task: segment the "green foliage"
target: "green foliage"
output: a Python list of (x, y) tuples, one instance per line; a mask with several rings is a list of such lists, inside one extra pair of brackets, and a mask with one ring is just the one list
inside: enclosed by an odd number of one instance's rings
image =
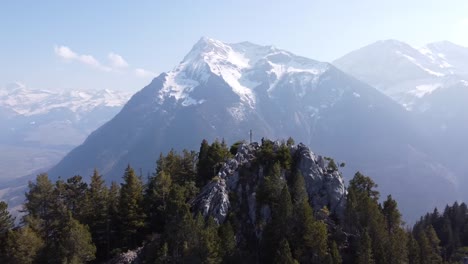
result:
[(335, 241), (331, 241), (329, 256), (329, 263), (332, 264), (341, 264), (342, 262), (342, 258), (339, 251), (337, 244)]
[(338, 169), (338, 167), (335, 162), (334, 159), (328, 157), (324, 158), (329, 161), (328, 162), (327, 169), (332, 172), (335, 171), (339, 170)]
[(91, 232), (90, 234), (88, 227), (81, 224), (75, 219), (71, 218), (68, 223), (66, 227), (62, 241), (60, 242), (62, 254), (63, 256), (61, 260), (62, 263), (84, 263), (95, 259), (96, 248), (92, 242)]
[[(280, 145), (264, 138), (253, 162), (239, 168), (238, 192), (229, 192), (230, 207), (224, 223), (218, 223), (210, 216), (205, 217), (191, 205), (194, 198), (209, 181), (219, 180), (216, 175), (223, 162), (236, 153), (240, 142), (236, 142), (229, 150), (224, 141), (210, 144), (205, 140), (201, 144), (199, 153), (185, 150), (179, 153), (172, 150), (165, 156), (160, 154), (155, 172), (145, 184), (129, 165), (125, 171), (121, 188), (116, 182), (107, 187), (101, 175), (95, 169), (88, 186), (79, 175), (52, 183), (46, 174), (38, 175), (35, 181), (29, 183), (21, 228), (12, 229), (13, 221), (4, 202), (0, 202), (0, 263), (83, 263), (92, 261), (99, 263), (107, 261), (116, 254), (143, 245), (143, 263), (379, 263), (386, 264), (459, 263), (468, 253), (468, 210), (466, 205), (456, 203), (446, 207), (442, 215), (437, 210), (421, 218), (411, 230), (404, 230), (402, 218), (396, 201), (390, 196), (380, 205), (377, 185), (372, 179), (357, 172), (349, 184), (345, 210), (343, 219), (329, 212), (327, 206), (314, 210), (311, 206), (316, 198), (307, 193), (304, 177), (296, 169), (298, 158), (291, 156), (292, 138)], [(327, 158), (329, 172), (339, 168), (332, 158)], [(218, 201), (211, 201), (212, 206)]]
[(13, 228), (14, 221), (14, 217), (9, 213), (8, 208), (8, 204), (2, 201), (0, 201), (0, 239), (12, 228)]
[(219, 141), (215, 140), (211, 145), (206, 156), (206, 172), (207, 178), (205, 182), (206, 183), (210, 180), (215, 176), (216, 176), (223, 163), (229, 158), (231, 157), (231, 154), (228, 149), (224, 141), (224, 140), (220, 143)]
[(281, 167), (278, 161), (277, 163), (274, 164), (270, 174), (265, 176), (263, 183), (260, 187), (259, 194), (259, 200), (264, 203), (272, 205), (272, 204), (277, 203), (280, 196), (281, 191), (285, 185), (285, 181), (281, 177)]
[(298, 263), (292, 256), (288, 241), (286, 239), (282, 239), (279, 244), (279, 246), (275, 253), (272, 264), (273, 263), (282, 264), (293, 264)]
[(356, 263), (361, 264), (371, 264), (375, 263), (374, 257), (372, 251), (372, 241), (366, 229), (362, 235), (360, 239), (358, 252), (357, 253), (357, 259)]
[(125, 182), (121, 185), (118, 210), (120, 227), (121, 236), (123, 248), (133, 248), (140, 244), (142, 238), (139, 234), (139, 231), (143, 229), (145, 225), (145, 213), (143, 209), (143, 184), (141, 178), (136, 175), (133, 169), (129, 165), (126, 169), (123, 178)]
[(80, 221), (84, 220), (85, 214), (83, 211), (85, 209), (86, 195), (87, 187), (87, 183), (83, 182), (82, 177), (77, 175), (67, 179), (63, 186), (64, 190), (63, 195), (64, 195), (63, 200), (69, 210), (75, 218), (80, 220)]
[(96, 246), (98, 259), (104, 259), (109, 256), (110, 238), (111, 234), (109, 225), (110, 221), (109, 204), (109, 191), (102, 177), (97, 170), (94, 170), (89, 187), (86, 191), (85, 208), (84, 206), (85, 216), (83, 222), (89, 226), (93, 242)]
[(11, 263), (26, 264), (35, 263), (37, 256), (40, 251), (44, 246), (44, 242), (39, 235), (35, 233), (32, 229), (27, 226), (14, 231), (9, 231), (7, 243), (6, 254), (6, 259), (5, 263)]
[(239, 148), (242, 144), (245, 144), (245, 141), (238, 141), (236, 142), (232, 145), (231, 146), (229, 150), (229, 151), (233, 157), (234, 156), (236, 155)]
[(164, 229), (165, 221), (165, 216), (167, 208), (167, 201), (172, 184), (172, 180), (170, 176), (164, 170), (160, 170), (158, 174), (150, 178), (146, 189), (145, 190), (145, 208), (148, 216), (150, 231), (155, 232), (160, 232)]
[(221, 225), (220, 226), (218, 230), (218, 234), (220, 243), (220, 252), (221, 256), (224, 256), (224, 262), (230, 262), (234, 254), (236, 247), (236, 243), (234, 231), (232, 226), (229, 221), (227, 221)]
[(407, 241), (408, 259), (408, 263), (411, 264), (419, 264), (420, 262), (420, 250), (418, 242), (411, 233), (412, 232), (408, 232), (407, 235)]

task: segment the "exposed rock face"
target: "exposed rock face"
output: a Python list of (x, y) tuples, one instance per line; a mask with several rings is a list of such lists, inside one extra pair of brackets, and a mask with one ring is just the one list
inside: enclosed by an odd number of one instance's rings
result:
[(340, 218), (344, 211), (346, 191), (345, 184), (340, 172), (328, 170), (325, 165), (327, 164), (326, 160), (321, 156), (316, 156), (308, 147), (303, 144), (299, 144), (295, 149), (295, 153), (299, 158), (298, 168), (301, 172), (304, 178), (309, 199), (312, 205), (316, 210), (326, 206), (330, 211), (336, 213)]
[(122, 253), (118, 255), (106, 263), (109, 264), (138, 264), (142, 263), (140, 259), (141, 255), (140, 257), (143, 248), (139, 246), (139, 248)]
[[(257, 217), (267, 221), (270, 217), (270, 209), (267, 205), (258, 208), (256, 194), (257, 188), (264, 177), (262, 164), (256, 171), (252, 173), (252, 163), (255, 159), (259, 146), (257, 142), (250, 144), (244, 144), (240, 146), (236, 155), (233, 159), (228, 160), (219, 171), (218, 178), (205, 186), (197, 197), (191, 202), (196, 211), (200, 211), (205, 216), (210, 216), (214, 218), (216, 222), (223, 223), (231, 207), (229, 197), (230, 193), (241, 199), (246, 203), (248, 211), (248, 219), (245, 219), (251, 224), (257, 223)], [(323, 157), (315, 155), (308, 147), (303, 144), (291, 147), (291, 154), (298, 159), (298, 168), (304, 178), (308, 195), (312, 206), (317, 210), (326, 206), (340, 218), (343, 213), (345, 202), (346, 188), (341, 174), (337, 171), (331, 171), (326, 168), (327, 162)], [(249, 173), (247, 182), (241, 182), (239, 179)], [(284, 171), (281, 178), (285, 178)]]
[(225, 179), (219, 179), (219, 180), (211, 182), (203, 188), (201, 192), (192, 203), (197, 208), (201, 211), (204, 216), (211, 215), (218, 223), (222, 223), (226, 217), (230, 206), (228, 192)]

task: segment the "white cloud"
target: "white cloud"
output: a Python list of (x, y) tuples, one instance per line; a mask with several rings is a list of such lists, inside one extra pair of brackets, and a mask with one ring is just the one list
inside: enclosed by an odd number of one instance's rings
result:
[(79, 56), (69, 48), (65, 46), (55, 46), (54, 49), (55, 53), (60, 57), (64, 58), (65, 59), (75, 59)]
[(123, 59), (123, 57), (118, 54), (112, 52), (108, 54), (108, 58), (112, 67), (117, 68), (124, 68), (129, 66), (127, 62)]
[(96, 59), (91, 55), (82, 55), (78, 54), (70, 49), (69, 47), (65, 46), (55, 46), (54, 49), (56, 55), (64, 59), (69, 60), (75, 60), (100, 70), (107, 71), (111, 71), (111, 68), (103, 65)]
[(144, 78), (149, 77), (153, 77), (157, 74), (151, 71), (140, 68), (136, 68), (138, 69), (134, 69), (136, 70), (134, 71), (136, 76)]
[[(120, 55), (113, 52), (110, 52), (107, 57), (109, 64), (104, 65), (101, 62), (91, 55), (81, 54), (74, 52), (70, 47), (60, 45), (54, 47), (54, 51), (57, 56), (65, 60), (78, 62), (103, 71), (110, 72), (127, 73), (130, 71), (121, 71), (122, 69), (130, 67), (125, 59)], [(156, 76), (156, 73), (142, 68), (137, 68), (133, 70), (134, 74), (138, 77), (145, 78), (152, 77)]]

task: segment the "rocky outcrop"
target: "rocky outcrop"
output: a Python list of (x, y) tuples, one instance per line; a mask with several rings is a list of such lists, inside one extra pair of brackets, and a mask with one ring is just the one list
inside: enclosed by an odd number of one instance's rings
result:
[(143, 247), (139, 247), (139, 248), (122, 253), (114, 257), (114, 258), (107, 262), (107, 264), (138, 264), (142, 263), (140, 259)]
[(230, 207), (229, 192), (238, 190), (239, 176), (239, 168), (243, 166), (249, 166), (250, 162), (255, 158), (255, 154), (259, 146), (256, 142), (250, 145), (244, 144), (240, 146), (234, 158), (230, 159), (226, 162), (223, 165), (218, 173), (218, 177), (204, 187), (200, 193), (192, 202), (192, 206), (204, 216), (212, 216), (216, 222), (220, 223), (224, 222)]
[[(270, 214), (270, 209), (266, 206), (258, 207), (256, 194), (257, 188), (263, 178), (263, 168), (261, 164), (256, 168), (252, 170), (252, 165), (255, 160), (257, 152), (260, 147), (258, 143), (244, 144), (240, 146), (236, 155), (225, 163), (220, 170), (217, 178), (205, 186), (197, 197), (192, 201), (192, 205), (196, 212), (201, 212), (205, 217), (210, 216), (214, 218), (216, 222), (223, 223), (226, 218), (231, 207), (231, 203), (229, 198), (231, 193), (240, 202), (245, 202), (248, 212), (248, 217), (247, 221), (252, 224), (256, 224), (258, 216), (262, 219), (268, 219)], [(345, 202), (346, 190), (344, 181), (339, 171), (335, 171), (327, 169), (328, 163), (323, 157), (315, 155), (308, 147), (303, 144), (290, 147), (291, 154), (296, 160), (298, 169), (304, 178), (308, 195), (312, 206), (317, 210), (327, 207), (330, 211), (340, 217), (342, 216), (345, 206)], [(248, 178), (241, 182), (239, 178)], [(275, 144), (275, 150), (278, 144)], [(284, 172), (282, 177), (285, 178)]]
[(326, 207), (332, 212), (336, 213), (340, 217), (344, 214), (346, 190), (345, 184), (340, 172), (336, 170), (330, 170), (328, 167), (328, 161), (321, 156), (318, 156), (311, 152), (309, 148), (303, 144), (293, 147), (296, 156), (298, 159), (298, 168), (304, 178), (309, 199), (314, 209), (319, 209)]
[(230, 205), (229, 197), (225, 179), (220, 178), (214, 181), (205, 186), (197, 197), (192, 201), (192, 205), (196, 208), (205, 216), (213, 216), (216, 222), (221, 223), (224, 221), (227, 215)]

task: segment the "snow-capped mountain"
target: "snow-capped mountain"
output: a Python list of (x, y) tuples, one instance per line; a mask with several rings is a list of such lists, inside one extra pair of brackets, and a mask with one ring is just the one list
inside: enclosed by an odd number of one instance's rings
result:
[(432, 43), (420, 48), (416, 48), (402, 42), (394, 40), (386, 40), (374, 43), (352, 52), (334, 61), (333, 64), (342, 70), (365, 82), (370, 84), (395, 100), (410, 110), (424, 97), (439, 89), (453, 85), (461, 80), (468, 80), (468, 48), (462, 47), (446, 41), (440, 42)]
[[(414, 215), (452, 200), (457, 196), (456, 181), (445, 167), (434, 160), (419, 147), (425, 143), (419, 135), (418, 129), (408, 117), (405, 109), (372, 87), (342, 72), (330, 64), (305, 58), (271, 46), (261, 46), (247, 42), (229, 44), (203, 37), (173, 70), (162, 74), (133, 96), (118, 115), (91, 134), (83, 144), (73, 150), (56, 166), (49, 171), (51, 177), (77, 175), (89, 176), (95, 167), (109, 180), (120, 180), (125, 168), (129, 163), (144, 175), (153, 171), (159, 153), (182, 148), (197, 149), (202, 139), (214, 140), (223, 138), (229, 143), (248, 138), (248, 133), (252, 128), (256, 141), (263, 137), (274, 139), (292, 137), (310, 146), (319, 153), (334, 157), (349, 164), (345, 169), (345, 176), (349, 179), (358, 169), (368, 173), (381, 183), (383, 193), (391, 192), (403, 201), (411, 197), (412, 203), (420, 205), (419, 212), (403, 206), (405, 213), (410, 212)], [(439, 185), (440, 194), (428, 196), (427, 189)]]
[(61, 108), (69, 110), (77, 114), (78, 118), (84, 114), (90, 112), (99, 107), (121, 107), (126, 103), (130, 95), (127, 93), (113, 91), (108, 89), (95, 91), (76, 91), (78, 90), (64, 91), (36, 90), (27, 88), (22, 84), (17, 82), (8, 85), (5, 89), (0, 91), (0, 106), (7, 109), (10, 109), (19, 115), (27, 116), (42, 115)]
[[(413, 116), (414, 123), (419, 127), (421, 136), (427, 140), (425, 151), (428, 155), (450, 168), (452, 174), (457, 176), (459, 186), (466, 186), (468, 179), (466, 172), (468, 172), (467, 155), (468, 143), (465, 139), (468, 134), (468, 110), (467, 106), (468, 98), (468, 48), (445, 41), (428, 44), (421, 48), (414, 48), (402, 42), (391, 40), (380, 41), (352, 52), (335, 61), (334, 64), (344, 71), (367, 83), (371, 84), (379, 90), (404, 106), (409, 110), (408, 115)], [(462, 199), (468, 199), (466, 193)]]
[(1, 155), (0, 168), (3, 172), (0, 180), (6, 180), (26, 175), (51, 166), (64, 156), (67, 151), (83, 142), (87, 135), (105, 122), (110, 120), (123, 106), (131, 95), (125, 93), (108, 90), (96, 91), (54, 91), (31, 89), (26, 87), (20, 83), (12, 83), (0, 90), (0, 149), (5, 156)]

